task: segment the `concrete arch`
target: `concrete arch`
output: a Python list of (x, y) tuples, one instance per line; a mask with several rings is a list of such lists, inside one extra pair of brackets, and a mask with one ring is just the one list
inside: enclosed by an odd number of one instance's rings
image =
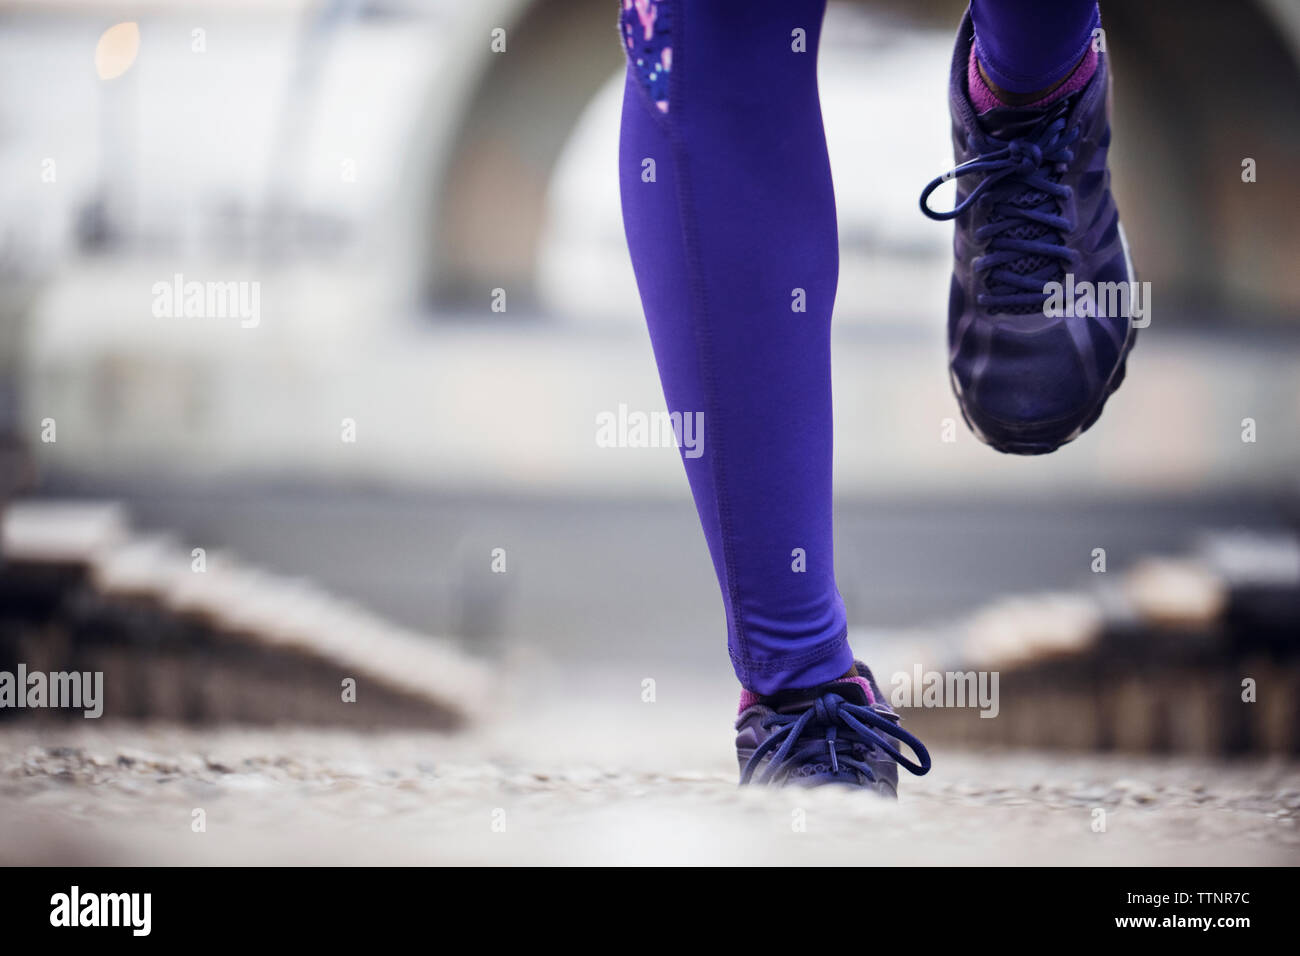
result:
[[(1252, 0), (1227, 7), (1217, 0), (1153, 0), (1144, 4), (1103, 3), (1103, 17), (1120, 93), (1116, 104), (1123, 159), (1117, 179), (1130, 237), (1141, 254), (1144, 277), (1208, 308), (1219, 302), (1251, 302), (1265, 312), (1300, 314), (1300, 280), (1291, 267), (1300, 257), (1300, 238), (1291, 219), (1293, 184), (1300, 175), (1300, 34), (1272, 0)], [(452, 58), (421, 110), (422, 136), (411, 157), (412, 195), (430, 197), (405, 209), (413, 286), (439, 307), (485, 302), (490, 288), (510, 288), (512, 306), (531, 300), (547, 187), (570, 130), (597, 89), (622, 65), (616, 30), (617, 0), (491, 0), (465, 22), (461, 40), (472, 53)], [(930, 27), (955, 25), (965, 4), (961, 0), (853, 0)], [(1244, 185), (1239, 174), (1245, 157), (1254, 158), (1261, 172), (1256, 183)], [(507, 52), (489, 51), (491, 28), (504, 27)], [(511, 212), (499, 222), (481, 211), (503, 208)]]
[[(453, 42), (471, 53), (450, 57), (419, 110), (419, 135), (408, 161), (408, 184), (398, 195), (428, 198), (397, 210), (411, 239), (407, 252), (413, 287), (427, 300), (443, 307), (485, 302), (491, 288), (508, 288), (512, 308), (532, 301), (537, 249), (549, 182), (567, 138), (592, 96), (620, 65), (616, 0), (482, 0), (471, 13), (457, 20), (458, 37)], [(504, 29), (505, 52), (491, 52), (492, 30)], [(511, 212), (505, 222), (483, 214), (482, 210), (507, 208)]]

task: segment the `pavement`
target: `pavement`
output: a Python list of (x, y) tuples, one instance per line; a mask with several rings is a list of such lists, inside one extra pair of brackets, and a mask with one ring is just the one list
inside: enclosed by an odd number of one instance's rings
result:
[[(975, 750), (934, 742), (935, 769), (924, 779), (905, 777), (897, 805), (849, 792), (738, 790), (731, 744), (736, 689), (727, 664), (715, 587), (689, 504), (447, 498), (271, 489), (255, 493), (157, 489), (124, 496), (138, 524), (173, 531), (186, 547), (228, 548), (268, 569), (303, 575), (406, 626), (450, 637), (492, 670), (485, 720), (459, 735), (97, 721), (0, 722), (0, 863), (217, 864), (527, 864), (793, 864), (1294, 865), (1300, 862), (1300, 762)], [(1286, 519), (1259, 498), (1164, 499), (845, 503), (837, 516), (842, 589), (856, 618), (854, 648), (882, 668), (890, 665), (890, 636), (965, 613), (994, 595), (1088, 582), (1092, 546), (1106, 545), (1114, 571), (1151, 552), (1179, 552), (1207, 527), (1275, 528)], [(508, 573), (488, 573), (486, 556), (498, 545), (508, 549)]]
[(502, 672), (500, 705), (492, 719), (465, 734), (366, 734), (285, 728), (191, 728), (84, 721), (43, 725), (11, 723), (0, 727), (0, 864), (694, 864), (1295, 865), (1300, 862), (1300, 764), (1279, 760), (1224, 761), (935, 748), (935, 769), (926, 778), (906, 778), (897, 804), (856, 792), (738, 789), (730, 742), (731, 690), (718, 685), (659, 680), (651, 703), (635, 670), (576, 674), (535, 659)]

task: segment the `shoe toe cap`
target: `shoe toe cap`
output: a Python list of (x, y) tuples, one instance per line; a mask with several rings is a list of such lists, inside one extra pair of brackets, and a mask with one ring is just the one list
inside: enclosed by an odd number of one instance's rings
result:
[(984, 440), (997, 447), (1025, 454), (1049, 452), (1074, 436), (1098, 400), (1097, 389), (1090, 386), (1083, 361), (1068, 329), (1062, 323), (1027, 332), (1002, 323), (985, 329), (982, 335), (968, 337), (977, 347), (959, 349), (952, 364), (953, 381), (967, 419)]

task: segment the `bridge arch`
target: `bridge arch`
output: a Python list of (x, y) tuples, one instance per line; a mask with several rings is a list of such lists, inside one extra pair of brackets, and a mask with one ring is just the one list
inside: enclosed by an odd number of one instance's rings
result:
[[(1141, 4), (1102, 4), (1117, 79), (1118, 183), (1130, 239), (1141, 252), (1143, 277), (1210, 307), (1217, 302), (1251, 301), (1270, 311), (1300, 315), (1300, 278), (1292, 268), (1300, 258), (1300, 232), (1293, 229), (1293, 185), (1300, 177), (1300, 24), (1272, 0), (1249, 0), (1226, 9), (1219, 0), (1154, 0)], [(570, 132), (596, 91), (621, 67), (615, 0), (479, 0), (457, 28), (470, 56), (453, 57), (426, 94), (401, 196), (428, 197), (399, 209), (413, 287), (426, 301), (443, 308), (483, 302), (492, 287), (510, 288), (512, 305), (532, 300), (549, 183)], [(952, 27), (964, 6), (961, 0), (851, 0), (927, 26)], [(1257, 160), (1259, 180), (1245, 187), (1238, 174), (1245, 156)], [(492, 53), (488, 42), (494, 27), (505, 29), (506, 53)], [(492, 218), (482, 210), (509, 208), (509, 217)]]

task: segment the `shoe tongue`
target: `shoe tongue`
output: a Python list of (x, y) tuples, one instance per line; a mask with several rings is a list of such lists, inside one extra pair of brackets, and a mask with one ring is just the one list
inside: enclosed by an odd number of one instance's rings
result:
[[(1029, 138), (1045, 122), (1072, 109), (1077, 93), (1044, 106), (1028, 107), (998, 107), (976, 117), (978, 125), (985, 135), (1003, 143), (1019, 138)], [(1004, 264), (1003, 268), (1021, 275), (1039, 274), (1053, 264), (1052, 260), (1042, 256), (1026, 254)], [(1007, 238), (1026, 241), (1042, 241), (1049, 233), (1049, 229), (1041, 224), (1023, 221), (1004, 233)], [(1008, 205), (1031, 208), (1047, 202), (1049, 198), (1046, 194), (1026, 188), (1017, 191), (1013, 190), (1002, 199)], [(1000, 310), (1005, 314), (1028, 314), (1040, 311), (1041, 307), (1036, 305), (1008, 306)], [(990, 221), (997, 222), (1007, 217), (1005, 212), (997, 212)], [(989, 287), (988, 292), (1013, 292), (1018, 290)], [(1054, 271), (1044, 282), (1056, 276)]]
[(860, 679), (842, 678), (813, 688), (800, 689), (781, 692), (767, 699), (767, 704), (780, 713), (789, 714), (798, 713), (812, 706), (818, 698), (829, 692), (834, 693), (843, 698), (846, 702), (857, 705), (869, 705), (870, 701)]
[(1009, 140), (1028, 135), (1043, 120), (1049, 109), (1041, 107), (998, 107), (976, 117), (979, 127), (986, 135), (999, 140)]
[(998, 107), (983, 113), (976, 114), (977, 124), (985, 135), (1004, 141), (1026, 136), (1047, 119), (1071, 113), (1080, 97), (1081, 91), (1076, 91), (1045, 104), (1015, 107), (1009, 106)]

